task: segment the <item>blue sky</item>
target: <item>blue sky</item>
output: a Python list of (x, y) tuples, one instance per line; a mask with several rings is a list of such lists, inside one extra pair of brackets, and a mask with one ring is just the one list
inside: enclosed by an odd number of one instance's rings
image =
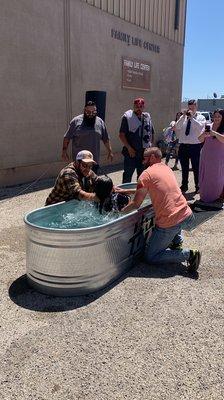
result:
[(182, 98), (212, 98), (215, 91), (219, 97), (224, 94), (224, 0), (188, 0), (186, 23), (185, 52), (184, 50), (184, 64), (183, 83)]

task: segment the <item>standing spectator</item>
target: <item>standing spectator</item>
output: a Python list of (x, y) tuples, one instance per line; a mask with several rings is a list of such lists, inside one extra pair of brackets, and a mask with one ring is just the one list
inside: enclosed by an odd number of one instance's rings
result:
[(216, 110), (213, 115), (213, 121), (212, 125), (206, 125), (205, 130), (199, 137), (199, 140), (204, 143), (203, 147), (201, 151), (200, 161), (199, 178), (199, 185), (200, 197), (201, 201), (209, 203), (217, 200), (223, 202), (224, 198), (224, 110)]
[(199, 266), (201, 258), (201, 254), (198, 250), (186, 249), (181, 248), (182, 240), (181, 233), (181, 229), (185, 228), (189, 228), (194, 218), (192, 212), (179, 188), (174, 174), (168, 166), (161, 162), (162, 154), (160, 150), (156, 146), (144, 151), (144, 164), (146, 168), (140, 176), (137, 184), (137, 188), (134, 199), (121, 211), (129, 212), (140, 207), (147, 194), (150, 196), (155, 214), (155, 227), (146, 247), (145, 258), (148, 263), (177, 263), (187, 261), (188, 265), (188, 272), (195, 273)]
[(78, 152), (84, 149), (89, 150), (93, 155), (96, 165), (93, 166), (93, 170), (96, 174), (99, 168), (100, 150), (100, 140), (102, 140), (107, 150), (108, 154), (108, 158), (112, 163), (113, 156), (110, 139), (104, 122), (102, 119), (97, 116), (97, 110), (96, 105), (93, 101), (88, 101), (85, 106), (84, 113), (73, 118), (67, 131), (64, 136), (62, 154), (62, 159), (65, 161), (69, 161), (69, 157), (67, 151), (70, 140), (72, 140), (72, 157), (74, 161)]
[(182, 112), (178, 112), (176, 115), (175, 121), (171, 121), (169, 127), (164, 130), (164, 136), (167, 143), (166, 158), (166, 165), (168, 165), (171, 155), (174, 159), (175, 157), (175, 163), (173, 168), (171, 169), (176, 170), (178, 170), (178, 149), (179, 151), (178, 139), (175, 132), (175, 122), (180, 118), (183, 113)]
[(183, 112), (183, 114), (176, 123), (174, 128), (180, 144), (179, 149), (179, 158), (182, 170), (182, 183), (181, 188), (182, 192), (186, 192), (188, 189), (189, 165), (189, 161), (190, 159), (194, 175), (195, 189), (196, 194), (200, 188), (198, 183), (199, 177), (199, 168), (200, 152), (202, 146), (198, 138), (204, 127), (206, 121), (204, 116), (196, 113), (197, 109), (197, 105), (196, 100), (188, 100), (188, 110)]
[(137, 170), (137, 178), (141, 174), (144, 168), (142, 163), (143, 159), (143, 153), (145, 148), (151, 147), (153, 141), (154, 131), (150, 115), (148, 112), (143, 112), (145, 104), (144, 98), (136, 98), (134, 102), (133, 110), (129, 110), (125, 112), (122, 118), (120, 130), (119, 137), (121, 141), (124, 146), (122, 152), (124, 159), (124, 164), (123, 183), (131, 182), (134, 171)]

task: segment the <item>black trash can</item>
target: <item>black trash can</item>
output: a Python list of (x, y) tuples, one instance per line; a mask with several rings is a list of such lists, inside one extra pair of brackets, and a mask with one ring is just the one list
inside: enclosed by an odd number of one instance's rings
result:
[(89, 102), (87, 101), (92, 101), (96, 103), (97, 109), (97, 114), (101, 119), (105, 121), (106, 100), (106, 92), (104, 91), (87, 91), (86, 94), (85, 99), (85, 103)]

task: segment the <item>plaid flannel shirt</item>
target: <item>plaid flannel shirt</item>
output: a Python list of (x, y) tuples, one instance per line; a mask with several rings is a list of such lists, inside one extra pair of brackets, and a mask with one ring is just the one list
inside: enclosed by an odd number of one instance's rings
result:
[(45, 205), (49, 205), (57, 203), (64, 201), (68, 201), (74, 199), (78, 199), (78, 197), (80, 190), (84, 190), (87, 192), (93, 192), (93, 185), (96, 178), (96, 174), (92, 171), (88, 178), (84, 178), (81, 174), (76, 168), (74, 163), (70, 163), (70, 164), (63, 168), (60, 172), (56, 180), (54, 187), (46, 200)]

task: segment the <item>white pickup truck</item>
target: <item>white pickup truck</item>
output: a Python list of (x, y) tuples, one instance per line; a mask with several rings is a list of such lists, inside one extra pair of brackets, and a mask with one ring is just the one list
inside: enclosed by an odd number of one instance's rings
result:
[(197, 114), (203, 115), (205, 117), (206, 121), (206, 123), (212, 123), (211, 114), (209, 111), (197, 111)]

